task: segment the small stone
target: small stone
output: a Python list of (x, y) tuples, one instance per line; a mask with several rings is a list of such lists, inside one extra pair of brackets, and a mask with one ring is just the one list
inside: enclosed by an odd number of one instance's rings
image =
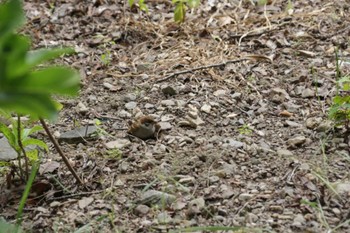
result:
[(149, 190), (144, 193), (139, 201), (140, 204), (144, 204), (149, 206), (154, 205), (163, 205), (165, 204), (169, 206), (176, 200), (176, 198), (175, 196), (164, 192), (153, 190)]
[(135, 94), (131, 93), (127, 94), (123, 97), (123, 99), (126, 103), (127, 102), (132, 102), (136, 100), (137, 96)]
[(168, 122), (160, 122), (158, 123), (160, 126), (162, 131), (163, 130), (168, 130), (172, 129), (173, 126)]
[(213, 176), (209, 177), (209, 182), (210, 184), (214, 184), (218, 182), (219, 180), (220, 182), (220, 178), (217, 176)]
[(308, 88), (307, 88), (303, 90), (301, 94), (302, 97), (305, 98), (310, 98), (315, 96), (315, 92), (312, 90)]
[(118, 112), (118, 116), (122, 118), (127, 118), (128, 119), (132, 117), (132, 114), (124, 110), (122, 110)]
[(162, 100), (161, 103), (162, 106), (167, 106), (167, 107), (171, 106), (175, 106), (175, 102), (172, 100)]
[(130, 165), (127, 161), (123, 161), (119, 166), (121, 172), (124, 173), (128, 171), (130, 166)]
[(105, 88), (110, 90), (111, 91), (116, 91), (119, 89), (117, 87), (107, 82), (104, 82), (103, 85)]
[(222, 193), (222, 198), (225, 199), (229, 199), (233, 197), (235, 193), (234, 194), (233, 190), (230, 189), (225, 191)]
[(310, 129), (314, 129), (319, 126), (319, 125), (322, 121), (322, 118), (320, 117), (310, 117), (312, 118), (308, 118), (305, 123), (306, 127)]
[(238, 149), (243, 147), (244, 145), (245, 144), (239, 141), (233, 140), (235, 139), (227, 138), (229, 139), (225, 139), (225, 143), (224, 145), (236, 148)]
[(89, 109), (81, 102), (79, 102), (77, 106), (77, 111), (80, 113), (84, 113), (88, 112)]
[(50, 203), (50, 207), (53, 208), (57, 207), (62, 205), (62, 203), (57, 201), (52, 201), (54, 202)]
[(257, 222), (259, 218), (258, 216), (252, 213), (247, 213), (245, 220), (246, 222), (251, 224)]
[(217, 97), (224, 96), (226, 94), (226, 90), (223, 90), (221, 89), (216, 91), (212, 94)]
[(293, 221), (292, 225), (296, 227), (302, 227), (305, 223), (306, 221), (303, 215), (299, 214), (297, 214), (293, 220)]
[(125, 104), (125, 108), (129, 110), (135, 109), (137, 105), (137, 103), (132, 101), (133, 102), (129, 102)]
[(150, 207), (146, 206), (148, 205), (141, 205), (143, 204), (139, 205), (134, 209), (136, 210), (134, 210), (136, 215), (141, 216), (147, 215), (148, 211), (149, 213)]
[(147, 109), (151, 109), (154, 108), (154, 105), (149, 103), (146, 103), (144, 107)]
[(112, 141), (105, 143), (106, 148), (109, 149), (121, 149), (131, 144), (131, 142), (129, 140), (125, 139), (118, 139), (114, 141)]
[(201, 107), (201, 111), (205, 112), (209, 114), (211, 110), (211, 106), (207, 104), (205, 104)]
[(347, 182), (343, 183), (340, 183), (336, 184), (335, 189), (339, 195), (346, 194), (350, 194), (350, 184), (349, 182), (345, 183)]
[(337, 208), (332, 208), (332, 212), (336, 215), (339, 216), (341, 213), (341, 211)]
[(166, 212), (162, 212), (158, 214), (157, 219), (160, 224), (169, 224), (172, 220), (171, 216), (169, 216)]
[(293, 121), (286, 120), (286, 123), (288, 126), (298, 128), (302, 126), (302, 125)]
[(319, 124), (316, 130), (318, 132), (327, 132), (332, 129), (333, 125), (333, 122), (331, 121), (326, 120), (328, 121), (324, 121)]
[(290, 151), (286, 149), (281, 149), (277, 150), (277, 155), (283, 157), (293, 157), (293, 153)]
[(163, 88), (162, 89), (163, 94), (172, 96), (175, 95), (176, 95), (176, 91), (173, 87), (169, 86), (167, 86)]
[(82, 199), (78, 201), (78, 205), (80, 209), (84, 209), (85, 208), (89, 205), (94, 201), (94, 199), (90, 197), (86, 197), (82, 198)]
[(233, 99), (237, 99), (237, 100), (241, 98), (242, 94), (243, 93), (239, 93), (237, 92), (231, 95), (232, 100)]
[(86, 125), (88, 126), (83, 126), (78, 128), (61, 134), (61, 135), (58, 139), (59, 142), (64, 142), (74, 144), (85, 142), (85, 140), (88, 140), (93, 138), (94, 134), (98, 133), (97, 132), (97, 127), (93, 125)]
[(199, 198), (192, 200), (189, 204), (189, 213), (192, 214), (197, 214), (201, 213), (201, 212), (205, 207), (205, 201), (203, 197), (199, 197)]
[(300, 146), (306, 142), (306, 137), (302, 136), (299, 136), (292, 138), (287, 141), (287, 145), (292, 148), (295, 148)]
[(278, 205), (272, 205), (268, 208), (272, 211), (275, 212), (283, 213), (283, 209), (284, 209), (282, 206)]
[(238, 198), (239, 200), (243, 201), (247, 201), (253, 198), (254, 196), (254, 194), (244, 193), (243, 193), (239, 195)]

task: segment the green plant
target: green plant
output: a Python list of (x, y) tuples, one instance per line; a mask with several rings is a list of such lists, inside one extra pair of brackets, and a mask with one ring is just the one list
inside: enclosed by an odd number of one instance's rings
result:
[(248, 126), (250, 125), (245, 124), (243, 125), (242, 126), (238, 128), (239, 134), (245, 135), (249, 135), (253, 132), (252, 129)]
[[(200, 0), (172, 0), (172, 2), (175, 6), (174, 13), (174, 19), (176, 23), (181, 23), (185, 21), (185, 17), (187, 8), (188, 7), (192, 9), (198, 7), (200, 3)], [(148, 9), (146, 3), (145, 5), (144, 0), (139, 0), (138, 2), (138, 6), (141, 10), (147, 12), (148, 14)], [(131, 8), (135, 3), (135, 0), (128, 0), (128, 3)]]
[[(12, 148), (17, 152), (18, 158), (19, 176), (26, 184), (19, 206), (17, 216), (17, 224), (14, 230), (10, 229), (9, 232), (18, 232), (22, 219), (22, 213), (28, 196), (39, 167), (40, 160), (38, 148), (48, 149), (46, 144), (42, 141), (29, 136), (43, 128), (39, 126), (35, 126), (31, 128), (25, 128), (21, 121), (21, 115), (29, 115), (31, 119), (35, 120), (39, 119), (41, 124), (69, 169), (79, 183), (84, 184), (69, 163), (68, 159), (64, 155), (57, 142), (53, 137), (48, 128), (43, 118), (54, 119), (61, 105), (52, 98), (52, 94), (67, 95), (75, 96), (79, 88), (79, 77), (76, 71), (63, 67), (43, 66), (42, 63), (58, 57), (64, 54), (75, 52), (71, 49), (44, 49), (29, 51), (30, 45), (30, 41), (28, 37), (16, 33), (19, 27), (23, 25), (25, 20), (24, 13), (21, 7), (22, 2), (19, 0), (0, 1), (0, 115), (9, 120), (14, 112), (17, 116), (17, 120), (12, 120), (12, 128), (3, 123), (0, 124), (0, 131), (4, 134)], [(35, 146), (37, 148), (26, 150), (31, 146)], [(22, 167), (22, 158), (24, 158), (25, 165)], [(31, 164), (31, 171), (29, 176), (29, 167)], [(7, 177), (12, 179), (12, 173)], [(6, 228), (12, 225), (4, 224)], [(41, 64), (41, 69), (36, 67)]]
[(111, 52), (109, 48), (108, 49), (108, 45), (113, 45), (116, 43), (113, 41), (106, 43), (103, 45), (103, 48), (105, 51), (106, 52), (100, 55), (100, 59), (103, 64), (103, 65), (108, 66), (112, 60)]
[(28, 37), (16, 34), (15, 31), (24, 24), (24, 14), (21, 8), (21, 0), (12, 0), (3, 2), (0, 6), (0, 108), (11, 112), (13, 111), (19, 114), (28, 114), (33, 118), (43, 117), (52, 119), (56, 116), (58, 108), (58, 103), (50, 96), (53, 94), (70, 95), (76, 95), (79, 87), (79, 76), (74, 70), (63, 67), (48, 67), (39, 69), (35, 69), (36, 66), (44, 62), (68, 53), (73, 53), (74, 50), (65, 48), (53, 49), (41, 49), (29, 52), (30, 44)]
[[(0, 132), (2, 132), (6, 138), (11, 147), (16, 151), (18, 164), (19, 174), (20, 178), (24, 181), (26, 181), (29, 174), (29, 163), (32, 164), (39, 160), (39, 149), (43, 149), (48, 151), (48, 147), (46, 143), (41, 140), (29, 137), (33, 134), (43, 129), (42, 127), (37, 125), (31, 128), (23, 128), (20, 119), (16, 120), (18, 121), (13, 121), (12, 127), (8, 127), (8, 126), (0, 122)], [(25, 162), (25, 172), (23, 166), (21, 166), (22, 162), (23, 158)]]
[(344, 125), (347, 132), (349, 132), (350, 130), (350, 91), (350, 76), (346, 76), (344, 77), (343, 77), (337, 81), (338, 87), (340, 87), (344, 93), (342, 96), (339, 92), (333, 99), (332, 104), (329, 111), (329, 116), (338, 126), (343, 125)]
[[(139, 8), (143, 11), (144, 11), (148, 13), (148, 8), (146, 4), (145, 5), (144, 0), (139, 0), (138, 3)], [(128, 3), (131, 8), (134, 4), (136, 2), (134, 1), (136, 0), (128, 0)]]
[(335, 53), (336, 61), (336, 71), (337, 87), (337, 91), (336, 96), (332, 99), (332, 104), (329, 110), (329, 116), (336, 124), (338, 126), (344, 125), (346, 130), (346, 135), (350, 134), (350, 76), (342, 76), (342, 74), (340, 68), (340, 62), (337, 49), (336, 49)]
[(175, 4), (174, 17), (175, 22), (177, 23), (181, 23), (185, 21), (186, 11), (187, 7), (191, 8), (192, 9), (200, 5), (200, 0), (172, 0), (172, 3)]

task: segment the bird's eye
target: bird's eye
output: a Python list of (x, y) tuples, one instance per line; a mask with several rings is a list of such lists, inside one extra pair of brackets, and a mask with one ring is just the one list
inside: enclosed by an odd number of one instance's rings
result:
[(145, 122), (144, 124), (147, 128), (150, 124), (149, 122)]

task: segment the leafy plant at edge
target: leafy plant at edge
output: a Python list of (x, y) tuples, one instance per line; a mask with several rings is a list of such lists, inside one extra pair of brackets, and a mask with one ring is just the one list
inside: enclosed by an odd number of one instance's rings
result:
[[(342, 77), (340, 69), (338, 53), (337, 49), (335, 53), (336, 59), (336, 68), (337, 88), (337, 93), (332, 102), (333, 102), (329, 110), (329, 116), (336, 124), (338, 126), (344, 125), (346, 130), (346, 133), (349, 134), (350, 132), (350, 93), (349, 95), (350, 89), (350, 76), (346, 76)], [(345, 93), (344, 95), (339, 94), (341, 91)]]
[[(175, 6), (174, 15), (174, 21), (177, 23), (183, 23), (185, 20), (186, 13), (187, 7), (188, 7), (192, 9), (198, 7), (200, 3), (200, 0), (172, 0), (172, 2)], [(140, 9), (146, 12), (148, 12), (148, 10), (147, 6), (144, 2), (146, 1), (142, 0), (139, 0), (138, 4)], [(128, 3), (131, 8), (134, 5), (135, 1), (136, 0), (128, 0)]]
[[(40, 140), (28, 137), (32, 134), (42, 129), (39, 125), (28, 129), (24, 129), (20, 121), (20, 115), (29, 115), (33, 119), (40, 119), (44, 127), (43, 118), (54, 119), (57, 114), (59, 107), (59, 103), (52, 98), (51, 94), (68, 95), (76, 95), (79, 88), (79, 77), (76, 71), (63, 67), (49, 67), (38, 69), (36, 67), (44, 62), (58, 57), (64, 54), (73, 53), (74, 50), (65, 48), (55, 49), (44, 49), (29, 51), (30, 47), (30, 40), (25, 36), (17, 35), (16, 30), (25, 23), (25, 19), (20, 0), (0, 1), (0, 114), (8, 118), (14, 111), (18, 116), (17, 120), (12, 125), (12, 129), (2, 122), (0, 125), (0, 130), (5, 136), (15, 151), (20, 154), (26, 154), (25, 148), (31, 145), (37, 146), (48, 150), (47, 145)], [(22, 196), (17, 216), (17, 226), (13, 227), (0, 219), (0, 225), (1, 229), (7, 228), (11, 232), (18, 232), (22, 214), (29, 192), (36, 175), (39, 165), (38, 155), (37, 151), (32, 153), (28, 152), (28, 156), (33, 156), (33, 162), (30, 177), (28, 174), (28, 169), (26, 169), (27, 184)], [(22, 156), (18, 156), (19, 162)]]

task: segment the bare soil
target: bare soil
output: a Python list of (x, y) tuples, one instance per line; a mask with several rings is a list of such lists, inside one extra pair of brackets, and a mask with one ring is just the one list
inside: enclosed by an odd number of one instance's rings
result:
[[(338, 48), (342, 63), (340, 69), (344, 75), (349, 74), (350, 1), (313, 0), (291, 1), (292, 5), (288, 8), (288, 1), (276, 0), (265, 6), (253, 6), (252, 1), (220, 0), (205, 1), (191, 12), (187, 10), (185, 23), (178, 25), (173, 22), (173, 6), (170, 1), (160, 0), (145, 1), (149, 9), (148, 15), (134, 7), (130, 9), (125, 1), (107, 0), (85, 1), (74, 0), (32, 1), (23, 3), (28, 21), (23, 32), (31, 36), (33, 48), (64, 46), (74, 47), (78, 53), (63, 58), (58, 62), (76, 68), (81, 73), (81, 90), (77, 99), (59, 98), (64, 107), (57, 122), (49, 125), (56, 136), (78, 127), (98, 122), (98, 137), (76, 144), (60, 143), (72, 164), (87, 185), (88, 191), (78, 185), (53, 148), (44, 160), (42, 166), (58, 164), (52, 171), (39, 174), (37, 181), (45, 190), (34, 187), (24, 213), (24, 228), (30, 232), (73, 232), (82, 228), (87, 232), (164, 232), (193, 226), (240, 226), (240, 232), (306, 232), (350, 232), (349, 141), (341, 127), (334, 127), (328, 119), (328, 110), (336, 91), (336, 68), (335, 49)], [(154, 116), (163, 128), (158, 138), (144, 141), (127, 135), (128, 121), (142, 114)], [(23, 186), (2, 190), (1, 213), (8, 221), (14, 221)], [(144, 197), (151, 189), (170, 196), (169, 200), (156, 202)], [(112, 149), (107, 146), (112, 141), (120, 148)]]

